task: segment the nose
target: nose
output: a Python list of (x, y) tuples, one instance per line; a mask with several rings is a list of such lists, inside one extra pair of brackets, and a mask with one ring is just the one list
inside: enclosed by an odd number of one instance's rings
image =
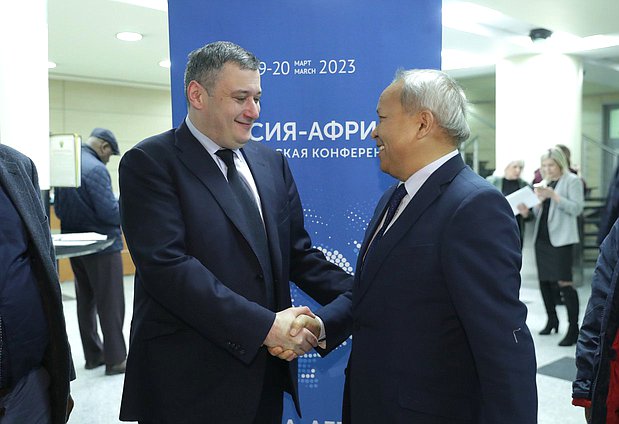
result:
[(247, 116), (253, 119), (257, 119), (259, 117), (260, 109), (260, 103), (255, 101), (253, 100), (255, 99), (249, 99), (248, 104), (248, 105), (245, 112), (246, 116)]
[(378, 138), (377, 127), (377, 125), (373, 130), (371, 134), (371, 137), (374, 139)]

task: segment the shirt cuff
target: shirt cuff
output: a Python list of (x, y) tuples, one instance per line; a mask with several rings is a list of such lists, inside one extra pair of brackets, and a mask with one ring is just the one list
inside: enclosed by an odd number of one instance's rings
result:
[(317, 316), (316, 315), (316, 320), (317, 320), (320, 326), (320, 334), (318, 338), (318, 346), (322, 349), (326, 349), (326, 332), (324, 324), (321, 318)]

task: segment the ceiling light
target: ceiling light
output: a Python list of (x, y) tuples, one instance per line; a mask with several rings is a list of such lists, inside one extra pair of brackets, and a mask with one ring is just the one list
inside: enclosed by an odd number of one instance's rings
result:
[(449, 70), (464, 69), (479, 67), (489, 66), (496, 63), (496, 58), (488, 55), (476, 55), (466, 51), (451, 49), (443, 49), (441, 53), (442, 63), (441, 69), (445, 71)]
[(161, 61), (160, 60), (159, 65), (161, 67), (170, 69), (169, 68), (171, 67), (171, 63), (169, 59), (165, 59)]
[(492, 9), (469, 2), (460, 2), (456, 1), (444, 5), (442, 11), (443, 19), (447, 17), (466, 21), (470, 23), (490, 23), (498, 21), (503, 17), (502, 13)]
[(473, 34), (489, 37), (494, 35), (488, 26), (495, 27), (499, 27), (504, 17), (501, 13), (495, 10), (467, 2), (454, 1), (443, 5), (442, 10), (442, 25), (449, 28)]
[(139, 41), (143, 38), (142, 34), (134, 32), (120, 32), (116, 34), (116, 38), (122, 41), (131, 41), (129, 42)]
[(51, 69), (56, 68), (57, 64), (55, 62), (49, 61), (48, 62), (48, 69)]

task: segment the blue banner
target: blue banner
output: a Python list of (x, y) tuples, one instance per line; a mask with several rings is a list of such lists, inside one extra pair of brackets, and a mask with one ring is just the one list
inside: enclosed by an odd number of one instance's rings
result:
[[(271, 0), (255, 1), (169, 0), (169, 9), (173, 120), (177, 126), (186, 116), (183, 75), (188, 53), (210, 42), (221, 40), (233, 41), (254, 53), (261, 60), (262, 112), (252, 131), (252, 138), (282, 152), (288, 159), (302, 199), (307, 228), (315, 245), (332, 261), (352, 274), (368, 221), (381, 194), (394, 181), (380, 171), (376, 146), (370, 135), (376, 124), (376, 106), (380, 93), (391, 81), (398, 68), (440, 68), (441, 36), (441, 0), (435, 0), (334, 0)], [(325, 424), (340, 422), (344, 375), (351, 339), (324, 359), (313, 353), (299, 359), (299, 387), (304, 419), (298, 418), (289, 395), (286, 399), (283, 424)], [(293, 285), (291, 291), (294, 304), (317, 307), (316, 303)]]

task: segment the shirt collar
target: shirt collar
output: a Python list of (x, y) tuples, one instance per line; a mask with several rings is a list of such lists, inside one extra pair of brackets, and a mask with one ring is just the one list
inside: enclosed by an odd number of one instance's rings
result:
[[(185, 122), (188, 128), (191, 133), (209, 153), (213, 156), (219, 150), (223, 149), (222, 147), (198, 130), (191, 121), (188, 114), (185, 119)], [(237, 157), (241, 156), (239, 153), (239, 149), (230, 149), (235, 152)]]
[(446, 162), (458, 154), (458, 150), (456, 149), (439, 158), (417, 171), (404, 182), (406, 190), (410, 197), (413, 197), (432, 174), (442, 166)]

